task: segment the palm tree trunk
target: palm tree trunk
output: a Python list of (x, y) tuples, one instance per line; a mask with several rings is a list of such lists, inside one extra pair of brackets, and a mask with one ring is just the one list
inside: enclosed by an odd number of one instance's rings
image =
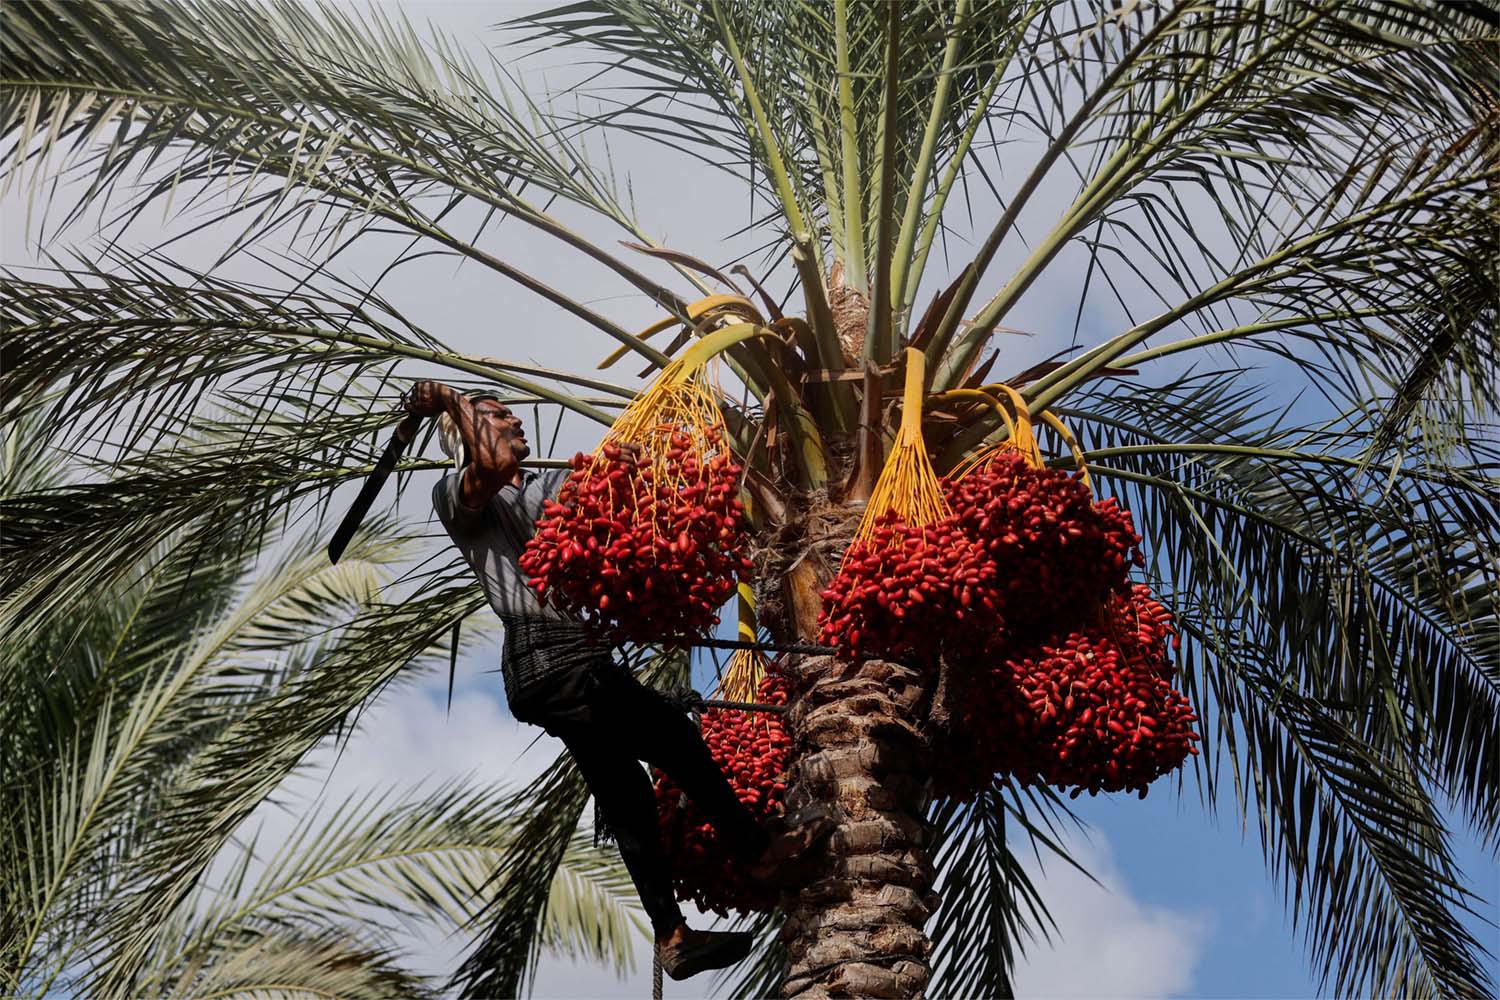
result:
[[(927, 679), (914, 669), (886, 661), (843, 662), (830, 657), (804, 657), (789, 666), (793, 705), (788, 717), (795, 754), (787, 798), (790, 812), (813, 806), (831, 806), (837, 826), (830, 843), (827, 869), (784, 901), (785, 922), (782, 935), (789, 954), (782, 997), (918, 997), (930, 976), (930, 942), (922, 929), (935, 904), (932, 868), (925, 853), (927, 789), (919, 722), (928, 700)], [(788, 580), (789, 616), (799, 632), (816, 616), (814, 574)]]
[(794, 706), (789, 716), (797, 754), (788, 791), (788, 807), (794, 811), (813, 804), (832, 804), (837, 826), (830, 844), (828, 869), (787, 901), (783, 936), (789, 956), (782, 997), (919, 997), (928, 981), (930, 944), (922, 928), (932, 909), (932, 870), (925, 853), (926, 782), (920, 766), (921, 744), (915, 720), (926, 695), (923, 677), (908, 667), (884, 661), (849, 663), (826, 657), (803, 658), (792, 670)]

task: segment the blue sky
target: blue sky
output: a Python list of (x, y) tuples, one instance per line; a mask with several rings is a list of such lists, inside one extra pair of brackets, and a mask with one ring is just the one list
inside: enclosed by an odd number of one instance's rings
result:
[[(1206, 816), (1191, 778), (1181, 796), (1160, 784), (1144, 802), (1130, 795), (1077, 800), (1077, 810), (1093, 827), (1090, 841), (1074, 845), (1106, 883), (1107, 891), (1049, 867), (1048, 893), (1069, 936), (1057, 952), (1038, 945), (1018, 977), (1022, 994), (1154, 997), (1310, 997), (1317, 992), (1299, 939), (1268, 876), (1254, 828), (1244, 832), (1229, 802), (1217, 820)], [(380, 737), (356, 736), (331, 777), (320, 771), (298, 785), (299, 795), (330, 801), (368, 784), (407, 783), (469, 773), (491, 780), (519, 781), (540, 771), (559, 747), (547, 737), (527, 750), (538, 731), (518, 726), (504, 709), (494, 649), (462, 660), (453, 710), (446, 713), (443, 677), (388, 692), (367, 723)], [(613, 346), (491, 274), (430, 259), (393, 273), (380, 288), (411, 317), (458, 349), (586, 371)], [(691, 167), (656, 148), (621, 143), (614, 149), (617, 167), (631, 165), (633, 194), (646, 228), (666, 244), (718, 263), (748, 249), (755, 241), (723, 239), (745, 223), (746, 198), (732, 178)], [(578, 267), (572, 256), (519, 226), (501, 226), (494, 248), (630, 327), (644, 326), (656, 316), (616, 280)], [(1048, 356), (1071, 339), (1080, 268), (1064, 260), (1029, 292), (1007, 324), (1034, 334), (1004, 339), (1007, 371)], [(604, 972), (552, 961), (542, 971), (537, 996), (639, 996), (647, 986), (649, 967), (622, 985)], [(483, 28), (522, 6), (451, 2), (402, 5), (418, 24), (426, 18), (475, 46), (488, 38)], [(1493, 926), (1500, 883), (1495, 865), (1468, 837), (1459, 837), (1458, 858), (1475, 889), (1489, 897), (1474, 925), (1476, 937), (1500, 952)], [(377, 239), (349, 254), (340, 269), (354, 280), (372, 278), (405, 240)], [(5, 263), (23, 262), (22, 213), (8, 210), (2, 223)], [(557, 451), (564, 456), (592, 444), (598, 429), (565, 420)], [(1101, 306), (1085, 312), (1085, 342), (1120, 328), (1118, 311)], [(400, 502), (402, 514), (424, 521), (430, 479), (417, 477)], [(435, 969), (450, 961), (460, 943), (426, 940), (418, 948)], [(668, 996), (702, 996), (707, 977), (669, 988)], [(975, 218), (990, 219), (995, 207), (976, 192)], [(141, 244), (160, 237), (148, 222), (133, 234)], [(1066, 195), (1061, 188), (1037, 201), (1042, 212)], [(213, 245), (211, 231), (177, 248)], [(554, 62), (548, 83), (567, 78), (567, 68)], [(535, 66), (526, 79), (541, 82)]]

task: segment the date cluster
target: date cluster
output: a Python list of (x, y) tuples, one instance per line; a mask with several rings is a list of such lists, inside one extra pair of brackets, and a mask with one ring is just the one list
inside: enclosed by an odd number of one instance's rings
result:
[(605, 445), (599, 455), (575, 455), (572, 470), (555, 500), (549, 500), (519, 563), (540, 599), (596, 627), (613, 642), (672, 642), (707, 633), (719, 621), (718, 612), (735, 588), (738, 578), (751, 572), (743, 505), (738, 496), (741, 470), (713, 431), (703, 441), (680, 432), (669, 437), (670, 448), (654, 455), (645, 449)]
[[(664, 773), (656, 771), (655, 792), (663, 846), (672, 859), (677, 896), (715, 913), (768, 911), (777, 905), (777, 891), (746, 876), (744, 861), (733, 856), (699, 807)], [(758, 819), (767, 820), (784, 814), (787, 769), (792, 743), (779, 714), (717, 708), (704, 711), (701, 718), (702, 735), (712, 757), (724, 772), (737, 797)], [(774, 706), (786, 704), (788, 695), (785, 678), (772, 666), (758, 685), (755, 702)]]
[(1038, 466), (1018, 451), (1001, 451), (959, 479), (942, 484), (950, 515), (919, 529), (888, 512), (870, 537), (852, 544), (838, 573), (823, 593), (822, 642), (849, 658), (888, 658), (922, 666), (945, 660), (949, 671), (950, 731), (941, 737), (934, 772), (940, 791), (960, 798), (972, 798), (1003, 774), (1024, 784), (1045, 783), (1076, 793), (1131, 790), (1143, 795), (1148, 785), (1196, 752), (1195, 714), (1173, 683), (1174, 669), (1168, 645), (1177, 641), (1171, 615), (1144, 585), (1131, 583), (1131, 569), (1145, 564), (1131, 515), (1112, 498), (1097, 500), (1081, 476)]
[(941, 791), (964, 799), (988, 786), (991, 774), (1010, 775), (1022, 785), (1045, 783), (1077, 794), (1134, 790), (1143, 799), (1151, 782), (1177, 768), (1197, 750), (1196, 716), (1187, 698), (1173, 686), (1175, 668), (1167, 647), (1178, 643), (1171, 615), (1145, 585), (1135, 584), (1125, 595), (1111, 595), (1092, 624), (1025, 643), (997, 642), (990, 657), (955, 671), (955, 740), (965, 748), (956, 767), (938, 771)]

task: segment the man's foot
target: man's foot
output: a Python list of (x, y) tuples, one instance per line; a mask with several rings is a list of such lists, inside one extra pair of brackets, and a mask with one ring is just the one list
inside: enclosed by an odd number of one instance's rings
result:
[(826, 812), (807, 817), (803, 822), (788, 824), (784, 819), (772, 828), (770, 843), (762, 855), (747, 871), (752, 879), (782, 886), (804, 883), (813, 875), (820, 860), (819, 852), (837, 825)]
[(744, 959), (750, 952), (754, 938), (749, 932), (714, 932), (694, 930), (683, 924), (666, 937), (658, 940), (657, 945), (663, 971), (674, 980), (684, 980), (707, 970), (729, 967)]

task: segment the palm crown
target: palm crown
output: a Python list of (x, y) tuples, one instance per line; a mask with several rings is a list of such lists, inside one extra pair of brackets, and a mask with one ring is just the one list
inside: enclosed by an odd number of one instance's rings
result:
[[(723, 403), (762, 538), (797, 537), (810, 495), (848, 505), (867, 497), (893, 423), (902, 348), (921, 350), (929, 372), (926, 434), (939, 472), (1005, 430), (996, 413), (959, 391), (1002, 381), (1078, 429), (1094, 479), (1134, 511), (1147, 536), (1150, 579), (1181, 619), (1185, 683), (1207, 725), (1200, 788), (1258, 823), (1272, 871), (1303, 917), (1314, 966), (1335, 991), (1480, 996), (1492, 987), (1459, 915), (1469, 897), (1451, 859), (1441, 804), (1452, 803), (1492, 851), (1500, 842), (1500, 680), (1494, 624), (1500, 544), (1493, 430), (1500, 275), (1500, 112), (1493, 14), (1479, 7), (1395, 3), (1129, 4), (1108, 15), (1068, 2), (746, 3), (586, 0), (512, 22), (516, 46), (572, 48), (605, 62), (610, 89), (589, 109), (566, 115), (500, 83), (455, 46), (423, 44), (403, 21), (292, 4), (8, 4), (4, 10), (6, 177), (45, 198), (47, 171), (66, 162), (86, 184), (72, 211), (109, 203), (126, 223), (151, 204), (202, 200), (236, 230), (229, 249), (257, 246), (290, 225), (324, 255), (372, 233), (398, 231), (543, 298), (649, 373), (725, 322), (751, 327), (723, 356), (742, 398)], [(637, 390), (605, 376), (456, 353), (380, 296), (303, 260), (281, 265), (279, 287), (252, 286), (159, 253), (130, 255), (80, 249), (55, 273), (5, 275), (5, 420), (38, 419), (56, 440), (109, 446), (109, 474), (7, 498), (6, 633), (27, 642), (138, 565), (165, 536), (192, 528), (214, 545), (260, 533), (363, 471), (346, 462), (389, 418), (387, 380), (419, 361), (606, 425)], [(163, 843), (145, 891), (120, 904), (116, 927), (151, 926), (171, 913), (242, 817), (336, 723), (480, 605), (453, 565), (424, 575), (409, 600), (368, 613), (334, 654), (316, 659), (244, 721), (180, 805), (201, 821), (190, 850)], [(940, 996), (1003, 990), (1028, 890), (1003, 837), (1007, 818), (1040, 840), (1063, 802), (999, 785), (972, 808), (933, 807), (939, 864), (985, 864), (997, 876), (948, 892), (931, 925)], [(597, 159), (599, 139), (615, 132), (664, 143), (697, 169), (724, 169), (749, 188), (765, 267), (712, 267), (713, 246), (660, 247)], [(541, 803), (507, 862), (522, 867), (498, 905), (511, 936), (481, 948), (470, 985), (499, 993), (521, 982), (546, 893), (584, 801), (576, 776), (560, 766), (531, 792)], [(624, 280), (671, 321), (641, 334), (537, 278), (486, 238), (506, 218)], [(1019, 372), (992, 345), (1028, 290), (1060, 266), (1077, 273), (1075, 347)], [(773, 629), (807, 637), (805, 607), (817, 586), (785, 561), (770, 571), (789, 608)], [(1085, 307), (1118, 301), (1124, 330), (1079, 344)], [(137, 983), (150, 942), (114, 952), (104, 982)], [(974, 240), (941, 282), (932, 255), (951, 232)], [(782, 971), (772, 948), (744, 987), (764, 990)], [(480, 206), (485, 223), (471, 236), (450, 224), (457, 206)], [(591, 235), (616, 228), (629, 254)], [(999, 207), (971, 212), (981, 186)]]

